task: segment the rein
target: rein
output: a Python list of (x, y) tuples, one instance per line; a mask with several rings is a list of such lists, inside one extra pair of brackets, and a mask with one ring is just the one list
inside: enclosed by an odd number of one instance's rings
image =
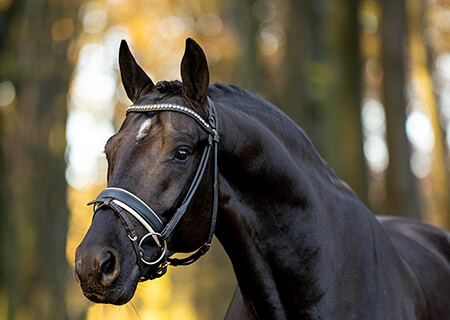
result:
[[(125, 112), (152, 112), (171, 111), (183, 113), (194, 119), (208, 134), (208, 143), (204, 149), (194, 177), (186, 195), (170, 221), (165, 226), (159, 216), (142, 200), (132, 193), (124, 189), (113, 187), (105, 188), (96, 199), (88, 203), (88, 205), (94, 204), (94, 216), (101, 207), (108, 206), (117, 214), (125, 228), (133, 246), (137, 259), (137, 263), (140, 269), (142, 263), (156, 267), (156, 271), (141, 277), (141, 281), (158, 278), (165, 274), (168, 266), (188, 265), (196, 261), (209, 250), (213, 237), (217, 217), (218, 203), (218, 169), (217, 164), (218, 150), (218, 128), (217, 115), (214, 104), (211, 99), (207, 96), (208, 108), (208, 118), (206, 122), (200, 115), (190, 108), (182, 106), (170, 104), (132, 105)], [(167, 240), (185, 213), (204, 175), (211, 151), (213, 155), (213, 201), (211, 217), (211, 224), (207, 240), (196, 252), (185, 258), (179, 259), (166, 257), (167, 251)], [(147, 261), (142, 245), (151, 236), (161, 251), (161, 255), (152, 261)], [(139, 241), (133, 226), (128, 218), (128, 214), (137, 219), (145, 228), (148, 232)]]

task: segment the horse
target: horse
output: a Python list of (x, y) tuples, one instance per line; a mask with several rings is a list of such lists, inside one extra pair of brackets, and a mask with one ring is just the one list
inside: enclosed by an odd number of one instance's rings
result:
[[(120, 73), (125, 90), (133, 105), (128, 108), (126, 117), (119, 130), (105, 145), (108, 187), (93, 201), (95, 213), (90, 227), (76, 251), (74, 274), (85, 296), (94, 302), (119, 305), (127, 303), (133, 296), (139, 282), (163, 276), (170, 265), (186, 265), (194, 262), (208, 251), (214, 233), (232, 262), (238, 285), (225, 319), (450, 319), (450, 233), (417, 221), (396, 217), (374, 217), (347, 184), (340, 179), (318, 154), (302, 129), (276, 107), (259, 96), (238, 87), (218, 83), (210, 84), (207, 60), (201, 47), (188, 37), (181, 65), (181, 81), (161, 81), (155, 84), (137, 63), (125, 41), (121, 43), (119, 53)], [(174, 253), (195, 253), (184, 259), (173, 258)]]

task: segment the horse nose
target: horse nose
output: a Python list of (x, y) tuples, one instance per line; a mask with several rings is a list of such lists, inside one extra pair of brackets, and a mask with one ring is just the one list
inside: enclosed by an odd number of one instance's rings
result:
[(111, 286), (120, 274), (120, 267), (117, 255), (114, 250), (104, 250), (100, 251), (96, 250), (80, 250), (78, 250), (75, 262), (75, 278), (77, 282), (94, 284), (96, 282), (100, 282), (105, 287)]

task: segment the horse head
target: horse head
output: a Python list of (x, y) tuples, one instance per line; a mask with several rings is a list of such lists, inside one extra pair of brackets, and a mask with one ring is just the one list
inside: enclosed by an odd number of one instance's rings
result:
[(119, 62), (122, 81), (127, 94), (134, 105), (127, 110), (127, 115), (119, 131), (107, 141), (105, 148), (108, 165), (108, 188), (93, 201), (95, 213), (90, 227), (76, 251), (75, 276), (87, 298), (95, 302), (121, 304), (128, 302), (133, 296), (139, 281), (158, 277), (164, 273), (171, 255), (177, 252), (190, 252), (199, 248), (203, 248), (196, 258), (208, 248), (211, 240), (215, 219), (210, 213), (216, 205), (213, 186), (216, 169), (214, 161), (217, 150), (210, 150), (216, 135), (212, 102), (206, 96), (209, 83), (209, 73), (206, 58), (200, 46), (191, 39), (187, 39), (185, 52), (181, 64), (182, 84), (178, 81), (162, 81), (155, 84), (136, 62), (125, 41), (120, 44)]

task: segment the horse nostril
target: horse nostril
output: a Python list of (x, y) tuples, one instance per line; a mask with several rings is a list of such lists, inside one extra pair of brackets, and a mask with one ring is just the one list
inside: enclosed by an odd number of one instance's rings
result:
[(106, 275), (111, 274), (114, 270), (115, 263), (115, 259), (113, 255), (109, 253), (105, 254), (108, 256), (101, 262), (101, 266), (100, 266), (102, 274)]
[(107, 252), (103, 254), (102, 259), (100, 263), (101, 282), (103, 286), (110, 286), (118, 276), (120, 272), (116, 257), (112, 252), (108, 251)]

